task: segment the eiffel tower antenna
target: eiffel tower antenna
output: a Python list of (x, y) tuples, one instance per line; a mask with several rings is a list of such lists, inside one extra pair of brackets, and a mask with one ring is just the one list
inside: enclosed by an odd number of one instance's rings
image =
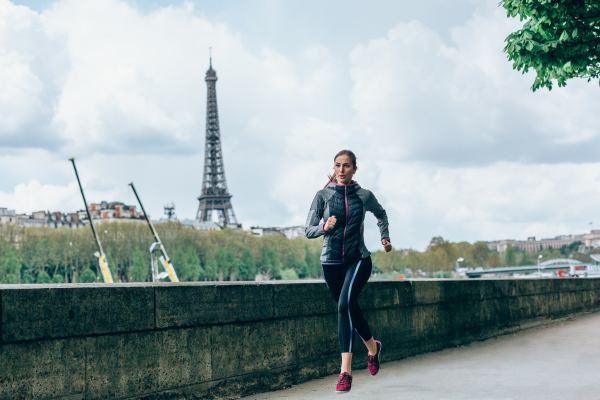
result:
[(241, 228), (241, 224), (238, 223), (231, 203), (231, 196), (228, 191), (225, 176), (220, 137), (220, 132), (217, 103), (216, 94), (216, 83), (217, 79), (216, 72), (212, 67), (212, 56), (210, 53), (210, 66), (206, 74), (205, 80), (207, 84), (207, 103), (206, 126), (205, 158), (202, 188), (202, 192), (199, 198), (199, 207), (197, 213), (196, 220), (203, 222), (207, 222), (212, 221), (214, 211), (218, 218), (218, 224), (223, 227), (227, 226), (233, 228)]

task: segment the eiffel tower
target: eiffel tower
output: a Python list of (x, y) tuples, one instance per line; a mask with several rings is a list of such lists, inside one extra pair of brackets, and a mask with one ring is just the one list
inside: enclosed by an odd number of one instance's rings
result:
[(212, 58), (210, 58), (210, 66), (206, 74), (205, 80), (207, 84), (207, 103), (206, 128), (205, 159), (202, 188), (202, 192), (199, 198), (199, 207), (197, 213), (196, 220), (203, 222), (213, 221), (213, 212), (216, 212), (218, 217), (218, 224), (223, 227), (228, 227), (240, 230), (241, 226), (237, 221), (231, 202), (231, 196), (228, 191), (225, 176), (220, 137), (220, 133), (216, 93), (216, 83), (217, 79), (216, 72), (212, 67)]

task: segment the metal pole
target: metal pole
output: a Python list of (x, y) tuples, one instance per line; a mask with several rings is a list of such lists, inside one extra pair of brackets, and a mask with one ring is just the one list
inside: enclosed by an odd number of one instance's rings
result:
[(173, 267), (164, 247), (153, 225), (149, 219), (147, 214), (139, 197), (132, 182), (129, 185), (131, 186), (141, 208), (148, 225), (156, 242), (159, 246), (164, 258), (164, 265), (167, 272), (172, 282), (180, 282), (174, 268)]
[(161, 242), (156, 232), (147, 215), (144, 208), (142, 203), (132, 182), (128, 185), (130, 185), (138, 202), (139, 203), (145, 218), (153, 236), (154, 236), (155, 241), (161, 244)]
[(103, 276), (105, 283), (111, 283), (113, 282), (109, 267), (102, 248), (101, 243), (98, 236), (94, 226), (84, 193), (76, 167), (75, 163), (74, 158), (68, 159), (72, 162), (80, 190), (84, 203), (85, 208), (88, 218), (93, 234), (95, 240), (98, 247), (99, 253), (100, 267), (101, 271), (100, 272)]
[(97, 244), (98, 248), (99, 251), (101, 255), (104, 254), (97, 234), (91, 217), (87, 203), (78, 174), (75, 163), (74, 158), (70, 158), (69, 160), (71, 161), (73, 165), (80, 190), (84, 203), (85, 208), (91, 228), (93, 232), (94, 238)]

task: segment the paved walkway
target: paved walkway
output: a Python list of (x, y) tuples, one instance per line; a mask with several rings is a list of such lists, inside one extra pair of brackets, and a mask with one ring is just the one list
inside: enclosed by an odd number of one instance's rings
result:
[(548, 400), (557, 399), (600, 400), (600, 314), (592, 314), (569, 321), (540, 327), (460, 347), (412, 357), (399, 361), (384, 363), (378, 375), (372, 378), (366, 370), (354, 371), (353, 387), (350, 393), (341, 395), (335, 393), (337, 375), (315, 380), (284, 390), (247, 397), (248, 400), (277, 399), (383, 399), (387, 400), (404, 399), (452, 400), (457, 399)]

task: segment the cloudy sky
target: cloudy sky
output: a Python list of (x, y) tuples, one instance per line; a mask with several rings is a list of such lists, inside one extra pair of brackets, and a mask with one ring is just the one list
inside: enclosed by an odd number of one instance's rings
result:
[[(505, 37), (520, 26), (517, 20), (507, 19), (495, 0), (359, 1), (344, 0), (316, 1), (130, 1), (116, 0), (0, 1), (0, 206), (27, 213), (38, 210), (74, 211), (83, 207), (69, 159), (75, 156), (88, 200), (136, 202), (126, 183), (133, 181), (153, 218), (162, 217), (162, 205), (174, 201), (179, 218), (195, 218), (200, 191), (203, 161), (208, 47), (213, 48), (213, 65), (219, 77), (217, 88), (226, 175), (236, 215), (244, 227), (302, 225), (314, 193), (325, 184), (335, 152), (348, 147), (358, 154), (359, 171), (355, 180), (374, 192), (390, 216), (392, 242), (396, 248), (423, 249), (434, 235), (454, 241), (466, 241), (553, 236), (590, 230), (589, 221), (600, 223), (600, 164), (598, 159), (600, 115), (598, 82), (572, 81), (567, 88), (530, 92), (534, 76), (513, 71), (502, 50)], [(373, 217), (368, 220), (367, 241), (374, 250), (380, 246)]]

